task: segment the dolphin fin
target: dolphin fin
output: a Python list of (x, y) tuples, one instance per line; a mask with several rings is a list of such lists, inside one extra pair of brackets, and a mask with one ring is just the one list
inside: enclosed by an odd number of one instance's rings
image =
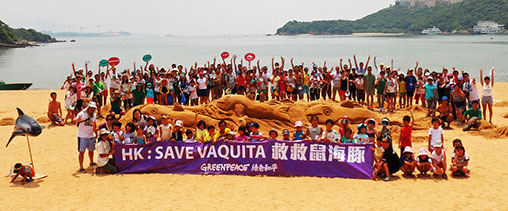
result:
[(19, 116), (24, 115), (23, 111), (19, 108), (16, 108), (18, 112), (18, 114)]
[(44, 126), (40, 126), (41, 128), (41, 130), (47, 128)]
[(6, 145), (7, 148), (8, 146), (12, 140), (12, 139), (16, 136), (22, 135), (26, 132), (22, 130), (17, 130), (13, 132), (7, 144)]

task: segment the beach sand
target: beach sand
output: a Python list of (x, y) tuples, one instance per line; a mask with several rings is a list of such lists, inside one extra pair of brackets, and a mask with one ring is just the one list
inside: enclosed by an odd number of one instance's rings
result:
[[(495, 114), (493, 121), (496, 128), (483, 127), (479, 132), (464, 132), (459, 128), (445, 131), (445, 139), (444, 146), (449, 149), (446, 153), (450, 162), (452, 139), (461, 138), (470, 157), (471, 178), (465, 179), (450, 178), (447, 180), (427, 178), (404, 178), (399, 171), (390, 182), (353, 179), (306, 177), (234, 176), (228, 175), (127, 174), (123, 175), (92, 175), (92, 168), (87, 168), (88, 174), (78, 173), (76, 126), (54, 127), (42, 122), (47, 127), (40, 136), (30, 139), (36, 172), (50, 175), (46, 178), (23, 185), (19, 182), (9, 185), (10, 177), (6, 176), (16, 162), (30, 163), (26, 140), (24, 137), (16, 137), (7, 148), (1, 147), (0, 154), (0, 174), (5, 175), (0, 181), (0, 203), (3, 210), (24, 209), (55, 209), (75, 210), (110, 208), (143, 209), (223, 209), (227, 210), (240, 209), (254, 210), (267, 209), (287, 210), (334, 209), (376, 209), (385, 210), (400, 209), (431, 210), (487, 209), (506, 210), (508, 206), (508, 170), (503, 160), (508, 146), (506, 128), (508, 124), (508, 95), (504, 95), (504, 90), (508, 89), (508, 83), (496, 83), (494, 88)], [(27, 114), (41, 121), (45, 120), (50, 90), (30, 90), (26, 91), (0, 91), (0, 124), (5, 126), (0, 126), (0, 144), (5, 144), (11, 135), (13, 121), (17, 118), (16, 107), (20, 108)], [(415, 151), (425, 146), (430, 120), (423, 117), (424, 112), (420, 111), (416, 113), (417, 129), (413, 131), (414, 141), (413, 147)], [(388, 115), (392, 122), (401, 122), (402, 116), (410, 114), (403, 110)], [(63, 103), (64, 92), (57, 91), (59, 100)], [(261, 123), (262, 131), (270, 130), (262, 126), (271, 124), (267, 121)], [(85, 165), (90, 160), (85, 156)], [(355, 108), (356, 113), (364, 110)], [(399, 135), (394, 135), (396, 142)]]

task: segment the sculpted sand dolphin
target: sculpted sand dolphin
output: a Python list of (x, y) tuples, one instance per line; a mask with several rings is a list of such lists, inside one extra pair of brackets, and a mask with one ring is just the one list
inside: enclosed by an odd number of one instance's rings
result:
[(33, 137), (40, 135), (42, 131), (45, 127), (40, 125), (36, 120), (31, 117), (24, 114), (21, 110), (21, 109), (17, 108), (18, 113), (19, 115), (15, 123), (14, 130), (6, 146), (6, 148), (15, 136), (22, 136), (26, 135), (31, 136), (35, 136)]

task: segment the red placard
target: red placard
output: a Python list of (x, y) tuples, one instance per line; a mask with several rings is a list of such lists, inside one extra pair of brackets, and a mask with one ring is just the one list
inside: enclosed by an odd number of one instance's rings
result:
[(111, 66), (115, 66), (119, 64), (120, 62), (119, 58), (115, 57), (111, 57), (108, 61), (109, 65)]
[(252, 53), (247, 53), (244, 58), (248, 61), (249, 61), (249, 62), (254, 60), (255, 59), (255, 55)]
[(223, 52), (221, 55), (222, 59), (225, 59), (229, 57), (229, 53), (227, 52)]

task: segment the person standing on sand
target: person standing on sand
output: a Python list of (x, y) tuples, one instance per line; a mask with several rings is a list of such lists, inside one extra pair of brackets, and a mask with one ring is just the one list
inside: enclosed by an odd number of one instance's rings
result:
[[(81, 98), (81, 94), (82, 90), (85, 86), (86, 85), (82, 82), (81, 77), (82, 77), (81, 74), (77, 74), (75, 75), (76, 79), (76, 82), (72, 84), (76, 89), (76, 93), (77, 93), (76, 97), (76, 102), (75, 111), (77, 112), (81, 111), (81, 110), (83, 106), (83, 101)], [(74, 65), (73, 63), (73, 67), (74, 69)]]
[(54, 91), (50, 94), (51, 100), (48, 106), (48, 118), (53, 122), (51, 123), (58, 125), (63, 126), (65, 125), (63, 120), (62, 118), (62, 114), (61, 103), (56, 100), (57, 99), (57, 95)]
[(93, 161), (95, 146), (95, 138), (97, 134), (96, 116), (95, 112), (97, 108), (95, 102), (90, 102), (89, 106), (85, 109), (78, 113), (77, 118), (73, 121), (77, 124), (78, 128), (77, 134), (78, 138), (78, 150), (79, 154), (78, 158), (80, 167), (79, 172), (86, 173), (86, 172), (83, 166), (84, 156), (85, 151), (88, 150), (88, 153), (90, 161), (90, 166), (94, 166), (96, 165)]

